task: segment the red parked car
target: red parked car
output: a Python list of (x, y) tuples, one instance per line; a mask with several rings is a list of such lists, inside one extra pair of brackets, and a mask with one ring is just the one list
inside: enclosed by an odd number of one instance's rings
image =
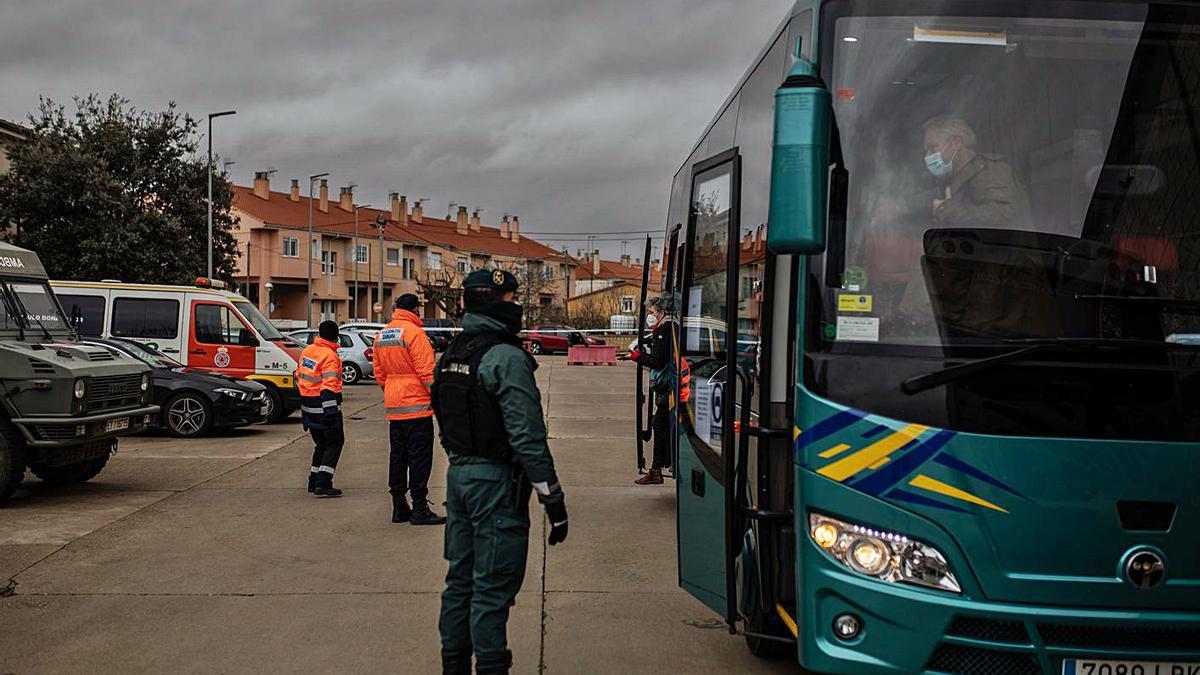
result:
[(600, 340), (584, 335), (573, 327), (562, 325), (542, 325), (529, 328), (523, 334), (523, 338), (529, 341), (529, 351), (534, 354), (545, 354), (557, 352), (566, 352), (570, 345), (599, 345), (604, 343)]

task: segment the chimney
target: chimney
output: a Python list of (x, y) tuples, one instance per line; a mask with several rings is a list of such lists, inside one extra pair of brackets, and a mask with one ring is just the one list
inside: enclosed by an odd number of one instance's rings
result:
[(423, 210), (420, 201), (419, 201), (414, 204), (411, 214), (411, 220), (416, 223), (423, 223)]
[(514, 243), (519, 243), (520, 239), (519, 228), (520, 225), (518, 216), (513, 216), (511, 226), (511, 238)]
[(292, 179), (291, 183), (290, 192), (290, 201), (296, 202), (300, 201), (300, 194), (299, 179)]
[(324, 213), (328, 213), (329, 206), (328, 205), (328, 179), (321, 179), (319, 190), (319, 210)]
[(627, 268), (631, 267), (631, 259), (630, 255), (626, 254), (621, 256), (621, 263), (623, 267)]
[(407, 226), (409, 219), (407, 200), (406, 195), (399, 195), (398, 213), (399, 217), (396, 221), (402, 226)]
[(502, 238), (506, 239), (510, 238), (510, 224), (509, 217), (507, 214), (502, 217), (500, 225), (500, 233)]
[(765, 236), (764, 238), (765, 230), (764, 225), (760, 224), (756, 230), (754, 250), (757, 252), (761, 252), (765, 246)]
[(353, 203), (353, 186), (346, 186), (341, 188), (339, 202), (339, 208), (348, 212), (353, 212), (354, 208)]
[(473, 213), (470, 219), (470, 230), (473, 232), (480, 232), (481, 230), (480, 210), (478, 209), (473, 212)]
[(389, 193), (390, 211), (389, 218), (395, 222), (400, 222), (400, 210), (399, 193), (394, 192)]
[(255, 172), (254, 176), (253, 189), (254, 195), (264, 200), (269, 200), (269, 172)]
[(651, 264), (651, 267), (654, 272), (660, 271), (661, 261), (657, 259), (654, 259)]
[(456, 232), (461, 235), (467, 235), (469, 231), (468, 217), (467, 212), (467, 207), (463, 206), (458, 206), (456, 216)]
[(594, 277), (598, 277), (600, 273), (600, 260), (599, 253), (598, 249), (592, 252), (592, 273)]

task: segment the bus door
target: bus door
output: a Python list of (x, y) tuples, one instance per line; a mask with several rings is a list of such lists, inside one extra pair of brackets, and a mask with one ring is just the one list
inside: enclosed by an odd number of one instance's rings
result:
[(679, 447), (675, 472), (677, 479), (678, 554), (680, 586), (718, 613), (726, 614), (726, 517), (727, 467), (734, 451), (733, 422), (737, 369), (742, 366), (736, 343), (737, 276), (729, 271), (736, 266), (740, 228), (740, 156), (735, 148), (698, 163), (692, 168), (691, 202), (682, 273), (677, 287), (681, 313), (680, 349), (690, 368), (690, 400), (679, 407)]
[(188, 365), (239, 377), (246, 377), (255, 373), (256, 351), (259, 343), (252, 330), (227, 303), (193, 300), (191, 304), (191, 326), (188, 332)]

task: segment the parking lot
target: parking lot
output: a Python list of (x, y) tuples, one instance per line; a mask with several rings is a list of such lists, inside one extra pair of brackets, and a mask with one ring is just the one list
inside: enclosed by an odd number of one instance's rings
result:
[[(436, 623), (445, 564), (441, 557), (442, 528), (391, 524), (386, 482), (386, 427), (378, 387), (368, 384), (347, 388), (347, 445), (336, 479), (346, 496), (335, 500), (314, 500), (304, 489), (311, 447), (297, 420), (186, 442), (162, 436), (127, 437), (105, 471), (89, 485), (46, 490), (32, 477), (0, 516), (0, 590), (0, 673), (77, 672), (278, 672), (321, 669), (352, 671), (435, 672), (440, 667)], [(525, 586), (508, 626), (516, 672), (788, 672), (788, 663), (761, 661), (748, 654), (740, 638), (728, 635), (719, 617), (677, 589), (673, 486), (634, 487), (632, 367), (567, 367), (563, 357), (541, 357), (538, 376), (547, 408), (551, 442), (571, 517), (570, 537), (563, 545), (547, 550), (543, 527), (535, 522)], [(444, 453), (436, 447), (432, 497), (440, 513), (445, 473)]]

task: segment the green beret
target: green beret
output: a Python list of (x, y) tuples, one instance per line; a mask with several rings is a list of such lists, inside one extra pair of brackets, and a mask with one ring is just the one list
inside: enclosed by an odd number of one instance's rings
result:
[(516, 291), (518, 287), (518, 281), (514, 275), (504, 270), (497, 270), (481, 269), (472, 272), (466, 276), (462, 288), (488, 288), (503, 291)]

